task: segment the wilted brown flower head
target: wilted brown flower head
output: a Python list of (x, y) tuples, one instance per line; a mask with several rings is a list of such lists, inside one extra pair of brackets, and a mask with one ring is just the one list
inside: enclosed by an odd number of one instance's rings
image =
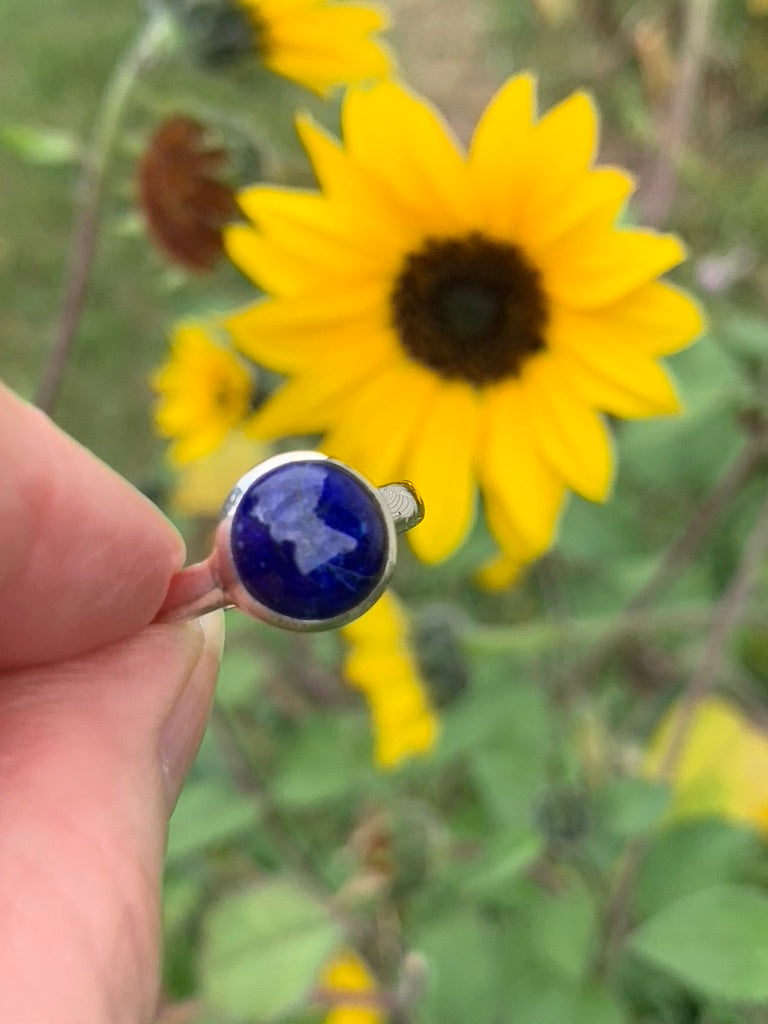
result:
[(171, 260), (193, 271), (210, 270), (222, 254), (222, 227), (237, 212), (233, 190), (216, 177), (226, 160), (226, 152), (221, 148), (211, 148), (205, 144), (205, 126), (185, 116), (177, 115), (163, 122), (154, 134), (140, 163), (138, 177), (139, 203), (145, 216), (150, 232), (158, 245)]

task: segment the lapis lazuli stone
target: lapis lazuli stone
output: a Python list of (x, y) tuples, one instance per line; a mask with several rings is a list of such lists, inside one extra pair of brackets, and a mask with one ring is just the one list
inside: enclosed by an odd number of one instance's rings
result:
[(231, 526), (231, 548), (235, 567), (246, 590), (264, 606), (283, 615), (302, 620), (331, 619), (352, 609), (370, 595), (381, 579), (387, 562), (388, 534), (382, 512), (374, 497), (359, 480), (334, 463), (308, 460), (287, 463), (268, 472), (248, 488), (236, 508)]

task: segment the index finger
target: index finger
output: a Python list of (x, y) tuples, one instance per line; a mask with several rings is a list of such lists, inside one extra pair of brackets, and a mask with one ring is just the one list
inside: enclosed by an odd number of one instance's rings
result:
[(152, 621), (165, 596), (171, 576), (183, 564), (184, 545), (175, 529), (142, 494), (66, 435), (42, 414), (0, 385), (0, 668), (17, 667), (72, 657), (130, 635)]

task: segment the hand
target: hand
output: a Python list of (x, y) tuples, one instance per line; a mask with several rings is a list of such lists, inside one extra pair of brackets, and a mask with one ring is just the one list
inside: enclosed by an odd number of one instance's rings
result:
[(36, 411), (0, 386), (0, 854), (0, 1020), (21, 1024), (139, 1024), (154, 1019), (157, 997), (160, 932), (160, 889), (167, 820), (202, 736), (209, 709), (223, 638), (223, 613), (184, 625), (151, 625), (173, 575), (185, 558), (181, 539), (155, 507)]

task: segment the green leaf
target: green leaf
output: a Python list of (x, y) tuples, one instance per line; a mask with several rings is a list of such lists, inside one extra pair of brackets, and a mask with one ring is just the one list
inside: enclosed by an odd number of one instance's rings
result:
[(605, 989), (595, 987), (574, 990), (570, 995), (570, 1007), (566, 1006), (559, 1021), (566, 1021), (570, 1024), (624, 1024), (626, 1017), (615, 997)]
[(516, 884), (524, 872), (541, 853), (544, 844), (542, 836), (531, 834), (512, 844), (506, 835), (501, 836), (486, 853), (479, 862), (466, 871), (458, 882), (465, 892), (490, 903), (505, 905), (508, 901), (517, 902)]
[(227, 709), (233, 709), (243, 706), (252, 705), (256, 689), (266, 677), (269, 667), (269, 662), (261, 652), (239, 648), (233, 645), (226, 646), (218, 678), (216, 698), (218, 704)]
[(734, 359), (712, 338), (706, 337), (671, 359), (672, 369), (679, 381), (684, 410), (681, 416), (639, 421), (622, 422), (617, 438), (623, 478), (656, 487), (674, 486), (677, 491), (690, 485), (709, 489), (714, 478), (733, 456), (742, 443), (742, 432), (734, 421), (736, 402), (743, 385)]
[(558, 552), (570, 560), (580, 563), (589, 563), (610, 561), (611, 566), (618, 559), (625, 559), (629, 554), (637, 552), (642, 538), (641, 533), (634, 528), (634, 511), (626, 497), (624, 488), (619, 490), (611, 502), (604, 506), (598, 506), (575, 495), (571, 495), (566, 506), (558, 536)]
[(551, 964), (538, 959), (517, 920), (513, 920), (500, 949), (500, 964), (503, 970), (505, 999), (503, 1016), (499, 1018), (506, 1024), (625, 1024), (626, 1018), (615, 998), (607, 989), (593, 983), (586, 984), (567, 978)]
[(544, 788), (551, 726), (544, 697), (538, 688), (516, 681), (511, 683), (503, 712), (499, 706), (499, 693), (495, 694), (497, 709), (495, 735), (472, 755), (469, 762), (470, 771), (488, 811), (506, 830), (510, 843), (516, 843), (531, 833), (535, 821), (534, 804)]
[(221, 783), (203, 781), (189, 784), (183, 789), (170, 823), (167, 858), (169, 863), (173, 863), (211, 846), (221, 844), (255, 827), (260, 817), (258, 808), (253, 798), (246, 798)]
[(610, 781), (597, 792), (595, 810), (598, 828), (612, 836), (625, 839), (647, 832), (660, 822), (670, 802), (669, 786), (643, 779), (627, 777)]
[(737, 309), (732, 309), (724, 322), (718, 326), (717, 332), (724, 346), (740, 355), (763, 361), (768, 357), (768, 322), (763, 318), (755, 316)]
[(668, 826), (653, 836), (642, 864), (635, 888), (633, 912), (637, 920), (647, 917), (679, 898), (709, 886), (726, 883), (747, 881), (762, 858), (760, 842), (752, 829), (718, 820), (700, 820), (683, 822)]
[(230, 896), (213, 907), (207, 916), (201, 963), (201, 981), (203, 997), (209, 1008), (222, 1014), (251, 1021), (268, 1021), (299, 1006), (309, 993), (327, 959), (342, 944), (342, 930), (328, 911), (294, 881), (287, 879), (272, 879)]
[(573, 879), (563, 891), (551, 892), (537, 887), (526, 910), (526, 925), (523, 929), (535, 954), (568, 980), (577, 981), (583, 976), (594, 949), (596, 918), (592, 900), (583, 883)]
[(614, 996), (602, 988), (591, 988), (571, 987), (557, 981), (545, 981), (541, 986), (538, 993), (532, 995), (521, 1016), (518, 1006), (514, 1024), (624, 1024), (626, 1018)]
[(739, 381), (738, 365), (730, 354), (712, 336), (705, 336), (695, 344), (671, 357), (669, 361), (679, 382), (687, 418), (695, 415), (713, 405), (726, 405), (737, 389)]
[(308, 715), (297, 732), (286, 743), (271, 790), (272, 797), (282, 805), (300, 807), (341, 799), (365, 785), (373, 774), (372, 763), (372, 742), (358, 715), (336, 714)]
[(631, 935), (628, 946), (638, 956), (666, 970), (688, 986), (706, 996), (740, 1002), (768, 1002), (768, 895), (757, 888), (733, 885), (721, 885), (703, 889), (677, 900), (646, 921)]
[[(626, 479), (643, 487), (649, 486), (658, 490), (693, 488), (707, 490), (737, 452), (742, 442), (742, 432), (734, 421), (734, 407), (721, 398), (695, 412), (689, 411), (677, 419), (646, 420), (623, 423), (618, 439), (621, 465)], [(659, 505), (658, 510), (663, 522), (669, 521), (677, 510)], [(681, 452), (685, 452), (685, 459), (681, 459)]]
[(163, 924), (166, 935), (186, 926), (189, 919), (200, 907), (203, 896), (203, 883), (195, 877), (186, 875), (175, 876), (171, 874), (163, 882)]
[(493, 926), (478, 913), (468, 908), (459, 907), (428, 925), (417, 938), (417, 949), (426, 957), (429, 983), (425, 1001), (427, 1019), (442, 1024), (490, 1024), (498, 1020), (501, 995), (496, 938)]
[(55, 165), (70, 164), (78, 161), (80, 157), (81, 147), (76, 137), (69, 133), (50, 129), (35, 128), (28, 125), (7, 123), (0, 125), (0, 145), (28, 164), (39, 165)]

